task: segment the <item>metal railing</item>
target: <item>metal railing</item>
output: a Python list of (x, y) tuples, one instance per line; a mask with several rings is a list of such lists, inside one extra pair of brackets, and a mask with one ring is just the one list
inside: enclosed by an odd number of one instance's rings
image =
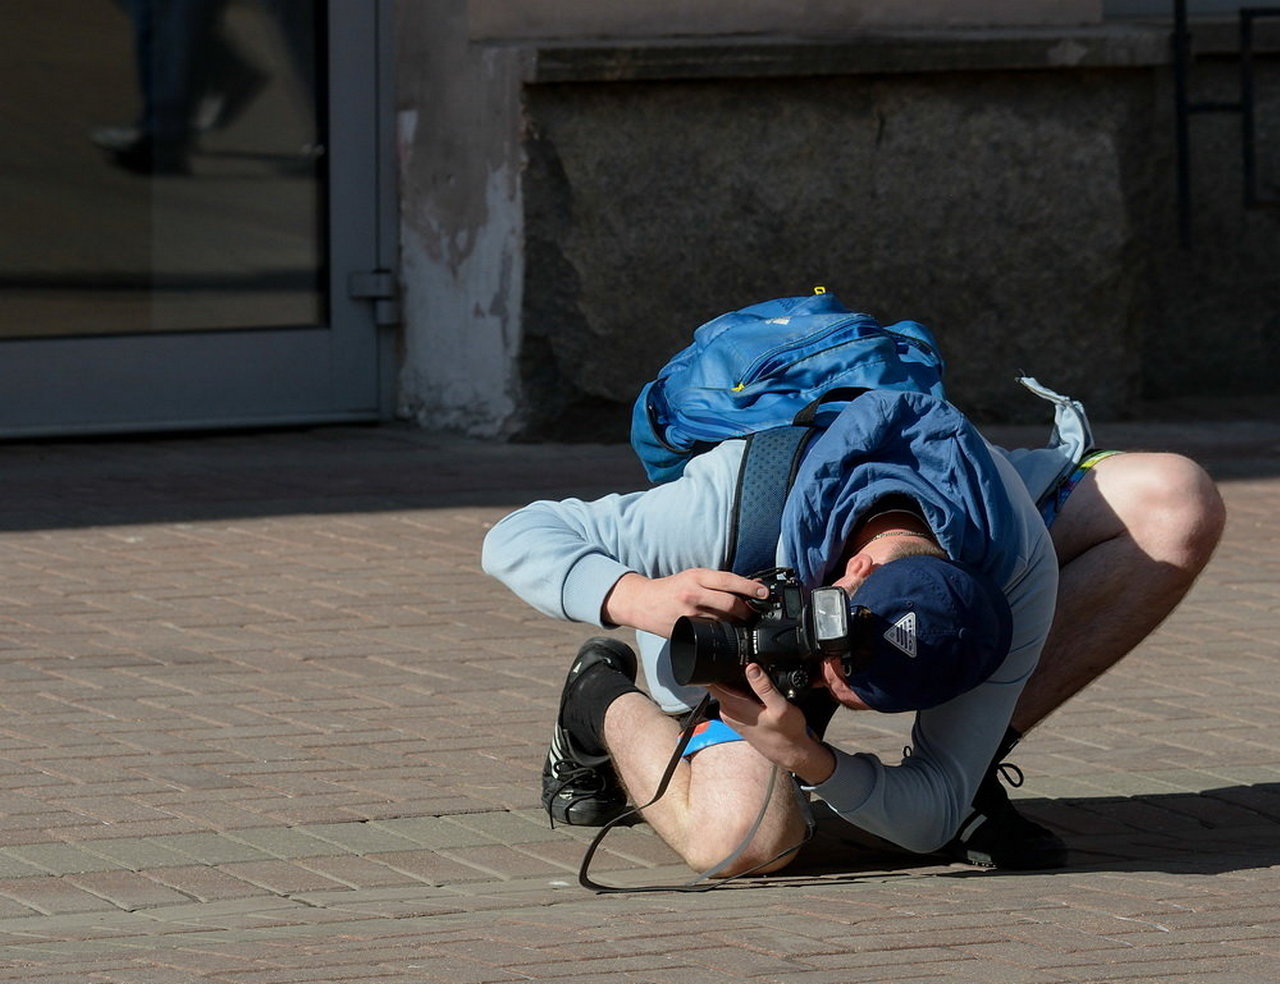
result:
[(1246, 209), (1280, 206), (1280, 199), (1263, 197), (1259, 190), (1256, 135), (1256, 88), (1254, 58), (1255, 21), (1268, 17), (1280, 17), (1280, 7), (1244, 7), (1239, 10), (1240, 96), (1236, 101), (1192, 101), (1189, 95), (1189, 75), (1192, 58), (1191, 37), (1187, 12), (1187, 0), (1173, 0), (1174, 30), (1173, 35), (1178, 221), (1180, 243), (1185, 249), (1191, 245), (1191, 185), (1190, 116), (1201, 113), (1237, 112), (1241, 114), (1242, 185), (1243, 204)]

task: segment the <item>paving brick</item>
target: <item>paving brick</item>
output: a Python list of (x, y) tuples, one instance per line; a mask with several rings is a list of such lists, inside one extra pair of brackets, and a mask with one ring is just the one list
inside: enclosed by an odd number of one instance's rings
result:
[(67, 844), (35, 844), (27, 846), (11, 846), (0, 850), (0, 856), (6, 856), (50, 874), (59, 875), (74, 873), (111, 870), (117, 867), (114, 862), (77, 845)]
[(79, 888), (105, 899), (120, 909), (129, 910), (143, 909), (190, 902), (189, 896), (161, 884), (136, 872), (122, 871), (109, 871), (67, 876), (66, 881)]
[(502, 844), (495, 844), (468, 848), (454, 848), (444, 853), (449, 857), (488, 873), (493, 877), (504, 879), (535, 876), (560, 877), (576, 869), (576, 865), (557, 863), (521, 852)]
[(197, 900), (206, 901), (231, 898), (237, 899), (264, 894), (260, 886), (253, 885), (215, 868), (195, 865), (185, 866), (150, 868), (144, 873), (147, 877)]
[(464, 884), (469, 882), (490, 881), (496, 876), (486, 869), (477, 868), (444, 855), (429, 851), (417, 850), (405, 852), (391, 852), (369, 855), (368, 858), (419, 880), (432, 884)]
[(258, 827), (227, 831), (225, 835), (228, 839), (245, 844), (256, 850), (272, 857), (292, 859), (318, 857), (346, 853), (345, 847), (332, 841), (320, 839), (295, 827)]
[(153, 844), (179, 853), (201, 864), (212, 865), (244, 861), (267, 860), (270, 855), (248, 844), (219, 834), (207, 833), (193, 833), (173, 836), (158, 836), (150, 839)]
[[(1224, 486), (1232, 519), (1220, 554), (1180, 611), (1137, 651), (1017, 749), (1029, 783), (1017, 794), (1027, 813), (1067, 832), (1087, 869), (1016, 877), (854, 853), (836, 842), (819, 865), (698, 895), (591, 895), (576, 886), (576, 864), (593, 830), (548, 830), (538, 803), (538, 773), (565, 663), (585, 631), (512, 604), (477, 569), (479, 539), (509, 507), (534, 498), (639, 481), (629, 449), (481, 445), (390, 429), (6, 447), (6, 481), (41, 489), (40, 502), (0, 501), (0, 616), (0, 942), (6, 958), (26, 954), (21, 981), (282, 980), (660, 982), (1022, 981), (1273, 980), (1280, 938), (1275, 822), (1280, 818), (1280, 740), (1270, 734), (1277, 701), (1274, 640), (1280, 628), (1280, 538), (1273, 523), (1280, 501), (1280, 433), (1245, 460), (1215, 435), (1196, 446), (1234, 478)], [(653, 833), (643, 828), (611, 833), (597, 865), (614, 882), (685, 881), (688, 875)], [(847, 715), (832, 722), (833, 741), (897, 756), (909, 722)], [(1188, 431), (1134, 431), (1147, 447), (1188, 440)], [(111, 476), (137, 476), (127, 496)]]
[(114, 908), (113, 903), (99, 896), (86, 891), (63, 879), (50, 876), (29, 878), (0, 880), (0, 896), (14, 901), (34, 911), (45, 914), (86, 913)]
[(414, 846), (414, 842), (387, 829), (373, 824), (359, 823), (305, 825), (296, 828), (298, 832), (336, 846), (349, 853), (356, 854), (371, 854), (401, 851)]
[(304, 892), (329, 890), (343, 887), (342, 883), (326, 877), (316, 872), (292, 863), (280, 860), (270, 860), (224, 864), (218, 866), (220, 870), (250, 884), (261, 886), (274, 894), (289, 895)]
[(12, 878), (48, 874), (47, 870), (36, 865), (5, 854), (0, 850), (0, 878)]
[(360, 889), (417, 884), (421, 884), (417, 878), (364, 857), (339, 856), (335, 857), (308, 857), (294, 862), (299, 866), (315, 872), (341, 884)]
[(417, 845), (434, 850), (482, 845), (491, 841), (488, 836), (473, 829), (448, 822), (447, 818), (435, 817), (408, 817), (382, 820), (373, 825), (411, 841)]

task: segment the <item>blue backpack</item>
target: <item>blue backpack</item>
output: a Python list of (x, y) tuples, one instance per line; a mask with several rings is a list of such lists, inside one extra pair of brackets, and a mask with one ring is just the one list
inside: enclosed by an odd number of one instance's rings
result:
[(631, 442), (652, 482), (661, 483), (678, 478), (689, 458), (724, 440), (794, 423), (796, 416), (816, 402), (826, 402), (821, 411), (837, 411), (844, 405), (838, 390), (886, 389), (925, 392), (945, 400), (942, 378), (944, 365), (929, 329), (911, 320), (884, 328), (870, 315), (851, 311), (822, 287), (812, 296), (775, 299), (722, 315), (697, 328), (692, 344), (672, 358), (638, 396), (632, 413)]
[(885, 328), (869, 315), (852, 311), (821, 287), (811, 296), (774, 299), (719, 316), (697, 329), (692, 344), (676, 355), (639, 394), (632, 412), (631, 442), (651, 481), (661, 483), (678, 479), (689, 459), (727, 439), (747, 437), (734, 529), (731, 533), (728, 568), (744, 575), (770, 567), (779, 532), (782, 506), (796, 469), (811, 438), (850, 400), (869, 389), (925, 392), (945, 400), (942, 379), (944, 364), (930, 331), (918, 322), (904, 321)]

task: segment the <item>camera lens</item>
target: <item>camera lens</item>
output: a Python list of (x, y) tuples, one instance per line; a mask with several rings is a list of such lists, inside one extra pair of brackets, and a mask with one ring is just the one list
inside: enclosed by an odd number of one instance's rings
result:
[(719, 683), (733, 683), (741, 680), (745, 662), (740, 635), (733, 625), (715, 620), (682, 617), (676, 621), (672, 632), (670, 650), (672, 670), (676, 680), (680, 685)]

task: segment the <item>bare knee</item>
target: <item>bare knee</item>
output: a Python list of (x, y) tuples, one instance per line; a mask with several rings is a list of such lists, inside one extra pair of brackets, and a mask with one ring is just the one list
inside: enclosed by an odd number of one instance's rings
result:
[(798, 845), (786, 844), (758, 849), (753, 846), (731, 861), (725, 863), (737, 845), (733, 845), (722, 852), (711, 851), (704, 853), (694, 853), (684, 859), (690, 868), (700, 874), (705, 874), (714, 870), (713, 878), (727, 878), (748, 873), (765, 874), (780, 870), (790, 864), (798, 850)]
[(1194, 577), (1207, 563), (1221, 536), (1225, 521), (1225, 507), (1214, 482), (1200, 466), (1190, 459), (1174, 454), (1132, 454), (1110, 459), (1115, 464), (1106, 477), (1109, 504), (1117, 513), (1130, 537), (1153, 560), (1176, 568)]
[(714, 877), (724, 878), (749, 872), (763, 874), (782, 869), (793, 860), (805, 837), (805, 828), (802, 822), (798, 824), (787, 824), (783, 829), (774, 831), (760, 830), (746, 847), (742, 849), (742, 842), (749, 831), (749, 826), (736, 824), (714, 831), (706, 831), (694, 842), (686, 845), (681, 853), (690, 868), (701, 874), (715, 870)]

